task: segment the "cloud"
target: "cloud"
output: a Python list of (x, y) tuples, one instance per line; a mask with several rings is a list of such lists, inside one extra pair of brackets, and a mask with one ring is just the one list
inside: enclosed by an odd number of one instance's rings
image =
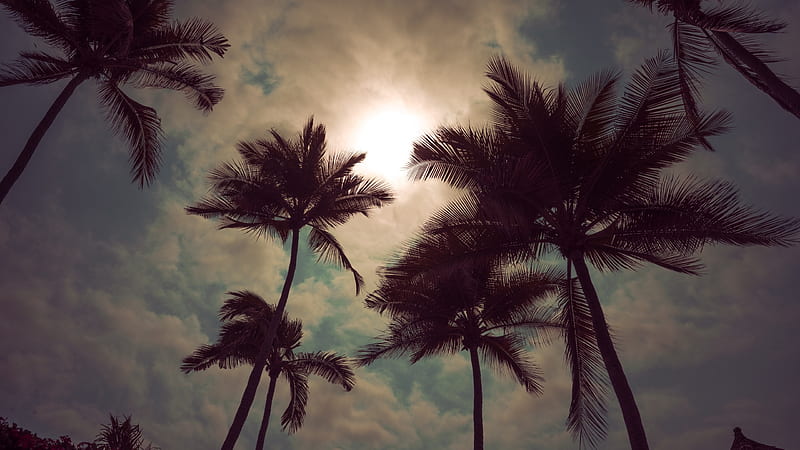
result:
[[(89, 85), (78, 91), (47, 135), (28, 172), (0, 211), (0, 353), (1, 403), (11, 418), (44, 435), (71, 434), (75, 440), (92, 438), (109, 414), (133, 414), (148, 439), (164, 448), (204, 448), (224, 437), (250, 371), (214, 369), (186, 376), (178, 372), (179, 360), (199, 345), (213, 341), (219, 328), (216, 313), (228, 290), (250, 289), (270, 299), (279, 291), (288, 262), (284, 247), (231, 230), (216, 231), (214, 222), (185, 214), (183, 208), (205, 194), (207, 169), (235, 157), (235, 142), (264, 136), (271, 126), (292, 136), (311, 113), (328, 127), (331, 150), (352, 148), (359, 122), (385, 104), (402, 106), (417, 113), (428, 130), (440, 124), (483, 124), (489, 118), (483, 71), (490, 55), (502, 53), (549, 85), (575, 72), (559, 54), (540, 54), (535, 27), (519, 28), (523, 21), (586, 20), (549, 1), (335, 2), (274, 2), (269, 8), (254, 0), (221, 3), (208, 1), (178, 4), (180, 18), (195, 15), (212, 18), (232, 41), (227, 57), (206, 67), (226, 90), (226, 98), (207, 117), (196, 111), (178, 94), (139, 90), (131, 95), (159, 109), (167, 137), (163, 175), (155, 187), (141, 192), (128, 183), (124, 144), (110, 134)], [(702, 278), (679, 277), (655, 270), (597, 278), (610, 323), (618, 333), (622, 357), (655, 448), (701, 449), (729, 445), (733, 424), (762, 441), (791, 449), (797, 353), (793, 278), (798, 265), (797, 250), (715, 249), (705, 254), (710, 274)], [(407, 367), (404, 361), (382, 362), (360, 372), (357, 388), (348, 393), (317, 379), (313, 381), (306, 426), (288, 439), (272, 425), (273, 448), (466, 448), (471, 442), (471, 382), (465, 358), (454, 356)], [(719, 153), (698, 156), (685, 169), (735, 179), (752, 202), (795, 215), (796, 126), (736, 74), (714, 76), (706, 98), (735, 110), (738, 125)], [(547, 376), (543, 397), (530, 396), (505, 377), (486, 372), (485, 416), (487, 448), (575, 448), (564, 428), (570, 385), (559, 344), (533, 353)], [(354, 296), (350, 273), (314, 263), (307, 253), (289, 301), (289, 313), (303, 319), (306, 329), (304, 348), (352, 353), (378, 332), (385, 322)], [(357, 268), (374, 287), (376, 268), (453, 192), (439, 183), (397, 183), (398, 201), (366, 218), (358, 217), (334, 231)], [(661, 18), (626, 4), (621, 17), (591, 17), (605, 32), (580, 39), (587, 48), (563, 49), (578, 57), (612, 38), (619, 64), (630, 70), (667, 41)], [(0, 124), (8, 150), (3, 164), (7, 167), (61, 86), (5, 88), (0, 92), (9, 108)], [(4, 18), (0, 54), (5, 62), (32, 41)], [(602, 448), (622, 448), (627, 440), (614, 397), (609, 398), (610, 436)], [(263, 385), (240, 443), (243, 448), (253, 444), (263, 401)], [(796, 25), (775, 40), (779, 54), (791, 55), (797, 32)], [(771, 2), (792, 24), (800, 23), (798, 6)], [(274, 406), (276, 421), (287, 397), (282, 390)], [(797, 60), (780, 67), (796, 74)]]

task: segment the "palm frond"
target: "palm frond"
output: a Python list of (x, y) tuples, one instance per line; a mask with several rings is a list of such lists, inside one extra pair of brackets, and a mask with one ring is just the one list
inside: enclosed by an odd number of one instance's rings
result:
[(394, 201), (395, 197), (389, 185), (378, 179), (361, 177), (356, 175), (351, 175), (339, 180), (336, 186), (329, 187), (316, 198), (312, 207), (305, 212), (306, 221), (309, 225), (320, 228), (329, 228), (346, 223), (354, 215), (359, 214), (367, 216), (372, 209), (384, 206)]
[[(666, 177), (638, 204), (630, 204), (624, 211), (613, 238), (616, 245), (624, 245), (629, 248), (656, 249), (679, 252), (692, 252), (702, 249), (705, 244), (722, 243), (741, 246), (747, 245), (788, 246), (797, 243), (800, 230), (800, 219), (779, 217), (741, 204), (736, 188), (730, 182), (714, 181), (701, 181), (695, 178)], [(635, 239), (637, 247), (630, 247)]]
[(176, 21), (170, 25), (156, 28), (151, 32), (141, 37), (134, 49), (128, 55), (133, 58), (148, 61), (178, 61), (188, 58), (193, 59), (201, 63), (207, 63), (211, 61), (214, 54), (222, 58), (231, 45), (213, 23), (199, 18), (193, 18), (182, 22)]
[[(673, 55), (678, 71), (678, 79), (681, 86), (681, 93), (686, 114), (690, 121), (694, 124), (699, 123), (698, 100), (702, 99), (698, 86), (705, 74), (709, 73), (715, 64), (715, 59), (708, 54), (713, 49), (703, 33), (688, 25), (676, 18), (670, 26), (673, 44)], [(710, 150), (714, 148), (703, 138), (703, 146)]]
[(364, 161), (366, 157), (366, 153), (334, 152), (320, 159), (317, 167), (320, 190), (323, 191), (329, 186), (340, 181), (344, 178), (351, 175), (353, 168), (358, 164)]
[(355, 360), (356, 366), (366, 366), (371, 364), (381, 358), (394, 358), (403, 356), (409, 352), (412, 343), (402, 342), (397, 340), (393, 340), (389, 334), (386, 334), (375, 337), (376, 341), (363, 346), (358, 351)]
[(544, 270), (534, 267), (514, 270), (509, 268), (498, 267), (493, 275), (496, 279), (491, 282), (481, 316), (488, 325), (497, 325), (509, 328), (524, 323), (526, 327), (540, 328), (537, 324), (548, 324), (548, 308), (541, 305), (547, 297), (558, 292), (563, 272), (556, 268)]
[(157, 29), (169, 25), (170, 19), (174, 9), (174, 0), (130, 0), (128, 1), (134, 20), (134, 27), (140, 29), (146, 30)]
[(123, 416), (125, 420), (121, 420), (113, 415), (109, 415), (110, 419), (110, 423), (101, 425), (101, 430), (96, 437), (95, 442), (103, 449), (111, 450), (122, 449), (140, 449), (144, 441), (140, 426), (131, 423), (131, 416)]
[(314, 124), (314, 116), (310, 116), (299, 135), (299, 145), (297, 149), (301, 158), (301, 165), (309, 167), (314, 170), (318, 170), (321, 166), (321, 162), (324, 158), (327, 146), (326, 139), (326, 127), (322, 124)]
[(205, 370), (215, 365), (217, 360), (216, 347), (209, 345), (201, 345), (190, 355), (183, 359), (180, 368), (182, 372), (187, 374), (193, 371), (200, 371)]
[(579, 284), (575, 279), (564, 280), (559, 297), (560, 315), (565, 343), (565, 358), (571, 370), (572, 388), (571, 402), (567, 422), (567, 428), (577, 439), (581, 448), (585, 444), (593, 448), (606, 437), (607, 416), (606, 400), (609, 390), (605, 366), (597, 344), (590, 310)]
[(643, 65), (633, 74), (620, 101), (616, 124), (617, 134), (615, 138), (615, 147), (624, 146), (627, 140), (636, 138), (637, 133), (644, 127), (651, 128), (659, 128), (664, 121), (669, 121), (675, 116), (681, 114), (683, 110), (681, 87), (678, 77), (677, 67), (666, 51), (660, 51), (657, 56), (647, 59)]
[(786, 23), (774, 19), (768, 18), (760, 12), (746, 5), (730, 6), (722, 6), (722, 5), (704, 11), (700, 14), (695, 14), (689, 17), (682, 16), (681, 18), (698, 27), (708, 30), (718, 31), (732, 33), (774, 33), (782, 30), (786, 27)]
[(660, 267), (680, 273), (692, 275), (700, 275), (704, 267), (697, 257), (679, 252), (668, 252), (662, 248), (646, 248), (638, 250), (636, 244), (631, 244), (627, 249), (621, 239), (614, 244), (588, 245), (585, 251), (586, 257), (594, 267), (601, 271), (635, 270), (641, 267), (644, 262), (654, 264)]
[(540, 370), (525, 355), (524, 340), (519, 336), (512, 333), (499, 336), (484, 335), (480, 338), (478, 348), (484, 360), (495, 370), (509, 372), (528, 392), (541, 394), (542, 390), (541, 384), (544, 380)]
[(309, 245), (312, 251), (318, 255), (318, 260), (327, 263), (331, 263), (351, 271), (355, 280), (356, 295), (358, 295), (364, 284), (364, 279), (355, 269), (352, 265), (344, 252), (344, 250), (334, 236), (328, 232), (320, 228), (312, 226), (308, 238)]
[(364, 346), (359, 350), (355, 360), (356, 365), (363, 366), (371, 364), (379, 358), (395, 358), (409, 355), (412, 364), (424, 357), (439, 354), (453, 354), (459, 351), (462, 345), (462, 336), (442, 326), (441, 321), (433, 322), (424, 317), (416, 318), (397, 320), (390, 323), (387, 331), (376, 338), (376, 341)]
[(288, 364), (296, 367), (307, 373), (317, 375), (329, 382), (341, 385), (347, 391), (351, 391), (355, 383), (355, 375), (351, 367), (351, 361), (346, 357), (330, 352), (317, 351), (312, 353), (298, 353)]
[(490, 130), (478, 130), (470, 128), (452, 127), (441, 127), (433, 134), (423, 135), (414, 142), (413, 149), (408, 165), (407, 177), (412, 180), (438, 179), (457, 189), (477, 187), (476, 178), (478, 169), (487, 169), (493, 162), (491, 158), (492, 149), (500, 145), (500, 137)]
[(151, 183), (154, 179), (158, 171), (161, 159), (161, 139), (163, 134), (160, 124), (160, 119), (153, 108), (141, 104), (128, 97), (116, 84), (109, 82), (102, 82), (99, 88), (101, 102), (105, 108), (107, 117), (116, 133), (120, 133), (129, 144), (131, 171), (134, 180), (142, 187)]
[(0, 69), (0, 87), (9, 86), (19, 84), (29, 84), (33, 85), (46, 84), (75, 75), (77, 73), (75, 67), (68, 62), (56, 57), (44, 53), (22, 52), (20, 58), (10, 64), (4, 64)]
[(282, 429), (291, 434), (295, 432), (302, 426), (306, 412), (306, 407), (308, 399), (308, 381), (307, 374), (300, 370), (285, 370), (280, 373), (287, 380), (290, 390), (289, 399), (289, 403), (283, 413), (281, 419)]
[(185, 64), (152, 64), (141, 67), (129, 66), (122, 64), (110, 64), (106, 66), (112, 69), (119, 68), (128, 69), (134, 72), (131, 81), (135, 87), (146, 88), (158, 88), (182, 91), (196, 108), (206, 113), (211, 111), (216, 104), (223, 98), (224, 90), (213, 83), (215, 77), (203, 73), (191, 65)]
[(616, 111), (616, 100), (615, 89), (620, 77), (618, 72), (607, 70), (595, 74), (574, 88), (568, 97), (566, 117), (569, 122), (570, 128), (574, 130), (576, 145), (592, 146), (606, 139), (613, 123)]
[(58, 14), (49, 0), (0, 0), (0, 6), (4, 7), (12, 19), (29, 34), (42, 39), (49, 44), (69, 53), (78, 47), (77, 42), (71, 31)]
[(228, 297), (220, 308), (219, 316), (220, 320), (225, 321), (232, 320), (238, 317), (253, 318), (271, 316), (275, 310), (275, 306), (267, 302), (260, 296), (248, 290), (241, 290), (227, 292)]
[(528, 106), (533, 102), (544, 97), (539, 84), (532, 79), (530, 75), (513, 66), (508, 60), (501, 56), (493, 56), (487, 64), (486, 75), (494, 84), (483, 89), (497, 108), (494, 113), (498, 125), (503, 126), (513, 125), (507, 121), (521, 120), (531, 113)]

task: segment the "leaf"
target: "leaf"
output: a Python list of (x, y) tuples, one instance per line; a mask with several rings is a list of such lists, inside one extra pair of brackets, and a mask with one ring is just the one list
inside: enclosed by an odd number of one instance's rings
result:
[(559, 301), (561, 312), (560, 318), (563, 325), (563, 335), (565, 342), (565, 358), (571, 370), (572, 392), (567, 428), (577, 438), (580, 446), (596, 447), (606, 436), (607, 423), (606, 418), (607, 413), (606, 398), (609, 392), (608, 381), (603, 360), (596, 342), (595, 333), (588, 305), (577, 280), (569, 279), (563, 283)]
[(201, 63), (209, 63), (214, 54), (222, 58), (231, 45), (213, 23), (199, 18), (194, 18), (183, 22), (176, 21), (170, 25), (157, 27), (140, 38), (130, 53), (131, 57), (145, 61), (161, 62), (178, 61), (189, 58)]
[(205, 74), (188, 64), (152, 64), (140, 67), (110, 64), (108, 68), (124, 68), (133, 72), (129, 80), (136, 88), (156, 88), (176, 90), (182, 91), (190, 101), (194, 103), (195, 108), (207, 113), (222, 99), (224, 93), (223, 89), (213, 84), (214, 76)]
[(318, 255), (318, 261), (326, 263), (331, 263), (351, 271), (354, 278), (356, 290), (356, 295), (358, 295), (364, 284), (364, 279), (354, 268), (345, 254), (343, 249), (334, 236), (328, 232), (317, 227), (312, 226), (308, 238), (309, 245), (312, 251)]
[(100, 99), (105, 108), (107, 117), (115, 132), (122, 135), (125, 140), (129, 142), (131, 171), (134, 180), (139, 183), (140, 188), (151, 183), (158, 171), (161, 159), (161, 139), (163, 134), (160, 124), (160, 119), (153, 108), (141, 104), (128, 97), (116, 84), (109, 82), (102, 82), (99, 87)]
[(44, 84), (48, 84), (58, 80), (72, 76), (76, 74), (76, 70), (74, 66), (68, 62), (45, 53), (22, 52), (17, 60), (10, 64), (4, 64), (0, 69), (0, 87), (18, 84), (29, 84), (33, 85)]

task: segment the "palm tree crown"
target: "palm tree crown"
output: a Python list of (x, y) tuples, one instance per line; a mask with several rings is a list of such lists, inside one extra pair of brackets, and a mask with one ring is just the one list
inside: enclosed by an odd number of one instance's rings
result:
[[(281, 426), (291, 434), (301, 428), (305, 416), (308, 397), (308, 375), (313, 374), (320, 376), (329, 382), (338, 384), (348, 391), (354, 387), (355, 375), (346, 358), (331, 352), (294, 352), (301, 345), (302, 333), (302, 323), (298, 320), (290, 320), (285, 313), (280, 320), (274, 347), (264, 368), (271, 380), (259, 441), (257, 448), (263, 448), (264, 436), (269, 417), (276, 379), (280, 376), (287, 381), (290, 389), (289, 403), (281, 418)], [(254, 365), (260, 347), (264, 340), (266, 328), (275, 315), (275, 306), (268, 303), (261, 297), (249, 291), (230, 292), (220, 311), (220, 319), (223, 323), (217, 342), (211, 345), (202, 345), (182, 361), (181, 370), (185, 373), (205, 370), (214, 365), (224, 369), (233, 368), (241, 364)]]
[[(463, 265), (449, 274), (430, 276), (423, 272), (407, 277), (395, 276), (398, 267), (418, 266), (420, 258), (429, 261), (439, 258), (445, 259), (467, 242), (452, 235), (421, 235), (411, 242), (405, 253), (386, 268), (380, 286), (366, 299), (366, 306), (390, 317), (387, 331), (360, 351), (358, 362), (363, 365), (370, 364), (379, 358), (409, 355), (412, 364), (426, 357), (468, 351), (472, 362), (474, 389), (474, 437), (476, 449), (483, 448), (482, 395), (479, 355), (494, 368), (511, 374), (529, 392), (540, 393), (542, 377), (539, 370), (526, 355), (526, 341), (559, 326), (542, 302), (548, 294), (556, 292), (561, 284), (558, 272), (538, 272), (530, 268), (511, 270), (495, 264), (481, 264)], [(469, 240), (472, 247), (476, 240)]]
[(0, 202), (24, 169), (39, 141), (75, 88), (85, 80), (92, 78), (98, 82), (99, 97), (111, 125), (129, 144), (132, 177), (141, 187), (153, 181), (159, 167), (162, 132), (158, 115), (154, 109), (137, 102), (125, 93), (121, 86), (127, 85), (138, 88), (162, 88), (182, 91), (196, 108), (208, 113), (221, 99), (224, 91), (213, 83), (214, 77), (201, 72), (192, 62), (207, 63), (214, 55), (223, 56), (230, 44), (209, 21), (194, 18), (181, 22), (170, 22), (173, 6), (172, 0), (73, 0), (57, 2), (55, 6), (48, 0), (0, 0), (0, 4), (25, 31), (49, 44), (56, 51), (22, 51), (18, 60), (0, 68), (0, 86), (20, 84), (46, 84), (67, 78), (69, 82), (32, 135), (15, 165), (3, 181)]
[(161, 450), (149, 443), (145, 446), (140, 425), (131, 423), (131, 416), (124, 416), (124, 421), (112, 415), (109, 415), (110, 419), (110, 424), (103, 424), (94, 442), (97, 448), (101, 450)]
[(324, 125), (315, 125), (312, 117), (307, 122), (296, 140), (287, 139), (273, 129), (270, 133), (271, 138), (240, 142), (236, 148), (243, 160), (225, 164), (210, 172), (211, 193), (195, 205), (186, 208), (187, 212), (209, 218), (219, 218), (221, 229), (234, 228), (253, 233), (258, 237), (278, 238), (284, 243), (293, 232), (305, 227), (309, 229), (308, 242), (311, 249), (323, 262), (336, 264), (353, 272), (357, 294), (363, 285), (363, 278), (353, 267), (338, 241), (328, 230), (345, 223), (355, 214), (367, 215), (370, 210), (387, 204), (395, 200), (387, 185), (375, 179), (369, 179), (353, 173), (354, 166), (364, 160), (365, 154), (346, 153), (326, 154), (326, 133)]
[(687, 114), (695, 123), (698, 119), (697, 102), (699, 95), (698, 83), (704, 74), (708, 73), (716, 62), (715, 53), (719, 55), (748, 81), (768, 95), (783, 108), (800, 118), (800, 94), (771, 70), (767, 64), (781, 60), (761, 45), (756, 35), (780, 32), (786, 27), (785, 23), (767, 17), (758, 11), (740, 4), (728, 5), (719, 4), (709, 8), (702, 8), (700, 0), (627, 0), (633, 3), (653, 9), (654, 5), (661, 14), (673, 16), (673, 22), (669, 25), (674, 55), (678, 70), (682, 96)]
[[(663, 176), (663, 170), (687, 158), (704, 140), (725, 130), (728, 116), (719, 112), (702, 116), (695, 122), (683, 110), (678, 70), (664, 53), (650, 59), (635, 73), (619, 102), (614, 93), (619, 75), (605, 71), (569, 90), (562, 86), (548, 90), (500, 57), (489, 62), (488, 76), (494, 83), (486, 90), (493, 103), (493, 127), (487, 130), (445, 126), (415, 144), (409, 175), (417, 179), (438, 178), (469, 192), (438, 213), (424, 228), (425, 233), (474, 233), (476, 228), (496, 228), (495, 241), (482, 244), (514, 259), (554, 253), (566, 259), (568, 279), (574, 266), (582, 292), (573, 291), (570, 301), (572, 311), (585, 311), (584, 319), (591, 319), (591, 327), (573, 330), (593, 333), (624, 415), (633, 448), (648, 448), (636, 404), (615, 351), (585, 261), (602, 270), (631, 269), (648, 262), (682, 273), (698, 273), (701, 266), (695, 255), (706, 245), (715, 242), (737, 245), (788, 245), (795, 242), (800, 221), (781, 218), (741, 205), (731, 184), (717, 181), (706, 182), (692, 177)], [(576, 406), (601, 406), (598, 402), (577, 402), (574, 396), (568, 426), (591, 445), (603, 434), (598, 422), (580, 416)]]
[(394, 198), (388, 186), (378, 180), (363, 177), (353, 172), (353, 167), (365, 158), (364, 154), (339, 153), (327, 156), (326, 132), (323, 125), (315, 125), (312, 116), (296, 139), (287, 139), (273, 129), (270, 133), (271, 138), (240, 142), (237, 148), (243, 160), (225, 164), (210, 172), (211, 192), (197, 204), (186, 208), (187, 213), (220, 220), (220, 228), (242, 229), (259, 237), (279, 238), (283, 243), (291, 236), (290, 260), (276, 312), (267, 330), (234, 420), (222, 448), (231, 450), (237, 440), (255, 396), (256, 390), (278, 326), (278, 319), (284, 312), (297, 265), (298, 247), (301, 229), (308, 228), (308, 244), (320, 261), (336, 264), (353, 272), (357, 295), (363, 285), (363, 279), (350, 262), (338, 241), (328, 230), (343, 223), (356, 214), (367, 215), (370, 210), (390, 203)]

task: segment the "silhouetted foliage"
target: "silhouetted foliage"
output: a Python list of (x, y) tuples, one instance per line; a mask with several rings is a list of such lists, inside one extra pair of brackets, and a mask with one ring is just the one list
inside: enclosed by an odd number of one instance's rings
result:
[(161, 450), (157, 447), (154, 447), (150, 442), (145, 446), (140, 425), (131, 423), (131, 416), (125, 416), (121, 419), (112, 415), (109, 415), (110, 420), (109, 424), (103, 424), (94, 442), (99, 450)]
[(15, 423), (9, 424), (5, 418), (0, 417), (0, 449), (9, 450), (100, 450), (94, 443), (83, 442), (78, 444), (73, 444), (70, 436), (62, 436), (58, 439), (42, 438), (38, 437), (35, 433), (20, 427)]
[(673, 20), (669, 27), (673, 46), (673, 54), (677, 65), (682, 97), (687, 115), (696, 124), (701, 119), (697, 104), (700, 97), (699, 84), (705, 74), (709, 73), (716, 63), (715, 52), (748, 81), (768, 95), (783, 108), (800, 119), (800, 94), (771, 70), (767, 64), (781, 60), (764, 48), (756, 37), (761, 34), (778, 33), (786, 27), (785, 23), (767, 17), (755, 9), (741, 4), (725, 5), (720, 1), (710, 8), (703, 8), (701, 0), (627, 0), (632, 3), (648, 7), (652, 10), (654, 6), (663, 14), (672, 16)]
[(360, 350), (358, 360), (361, 365), (372, 364), (377, 358), (409, 356), (412, 364), (423, 358), (467, 350), (470, 356), (473, 374), (473, 395), (474, 449), (483, 449), (482, 388), (479, 357), (495, 369), (509, 373), (529, 392), (541, 393), (541, 373), (526, 354), (526, 341), (532, 338), (536, 342), (542, 342), (542, 333), (560, 327), (550, 309), (542, 305), (547, 296), (560, 290), (561, 278), (558, 272), (540, 272), (531, 267), (513, 269), (490, 263), (461, 265), (452, 273), (429, 276), (424, 273), (406, 277), (393, 277), (393, 268), (419, 258), (445, 258), (466, 249), (474, 249), (477, 240), (461, 240), (464, 236), (440, 234), (431, 236), (422, 235), (411, 241), (403, 254), (386, 268), (378, 289), (367, 297), (366, 306), (388, 316), (390, 320), (387, 330), (373, 342)]
[(58, 439), (40, 438), (34, 433), (20, 427), (15, 423), (9, 425), (5, 418), (0, 417), (0, 449), (7, 450), (161, 450), (150, 443), (145, 445), (139, 425), (131, 423), (131, 416), (125, 416), (121, 419), (109, 414), (110, 423), (101, 425), (101, 430), (94, 442), (82, 442), (78, 444), (73, 444), (70, 436), (62, 436)]
[(731, 450), (784, 450), (773, 446), (762, 444), (746, 437), (744, 435), (739, 427), (735, 427), (733, 431), (734, 433), (734, 440), (731, 446)]
[(56, 51), (22, 51), (19, 59), (0, 68), (0, 87), (21, 84), (46, 84), (65, 79), (69, 81), (29, 138), (22, 152), (0, 184), (0, 204), (22, 173), (41, 139), (77, 86), (87, 79), (97, 80), (99, 98), (113, 129), (129, 143), (131, 174), (140, 187), (152, 182), (159, 168), (162, 132), (160, 120), (155, 109), (136, 102), (121, 89), (124, 85), (140, 88), (158, 88), (182, 91), (196, 108), (208, 113), (221, 99), (224, 91), (213, 83), (215, 77), (202, 73), (193, 62), (208, 63), (214, 54), (222, 57), (230, 45), (211, 23), (196, 17), (182, 22), (170, 22), (173, 6), (172, 0), (76, 0), (56, 2), (55, 6), (48, 0), (0, 0), (0, 4), (27, 33), (46, 42)]
[[(693, 122), (683, 109), (679, 70), (664, 53), (647, 61), (633, 76), (620, 100), (614, 94), (619, 75), (604, 71), (571, 89), (561, 86), (549, 90), (500, 57), (490, 60), (487, 76), (493, 81), (486, 91), (492, 101), (492, 128), (443, 127), (415, 143), (409, 174), (414, 179), (437, 178), (467, 192), (439, 212), (423, 227), (423, 234), (471, 235), (493, 228), (479, 250), (438, 266), (471, 264), (470, 260), (504, 257), (511, 261), (539, 258), (550, 253), (566, 259), (568, 279), (575, 268), (581, 291), (574, 290), (563, 302), (566, 315), (580, 312), (570, 321), (573, 328), (566, 334), (567, 358), (573, 369), (573, 399), (567, 426), (583, 444), (595, 445), (605, 434), (602, 398), (595, 375), (581, 375), (582, 370), (598, 371), (598, 362), (580, 361), (594, 339), (622, 410), (632, 449), (648, 449), (644, 428), (633, 395), (613, 345), (599, 300), (590, 277), (586, 261), (601, 271), (634, 269), (647, 262), (682, 273), (697, 274), (702, 267), (696, 256), (708, 243), (787, 246), (796, 242), (800, 223), (794, 219), (781, 218), (741, 205), (731, 183), (662, 175), (663, 170), (687, 158), (704, 140), (727, 129), (727, 113), (705, 114)], [(399, 268), (397, 275), (418, 273), (426, 264)]]
[(290, 261), (275, 315), (267, 330), (234, 420), (222, 448), (230, 450), (237, 440), (250, 408), (278, 326), (278, 318), (283, 316), (296, 267), (300, 229), (308, 228), (308, 246), (318, 257), (318, 261), (334, 264), (352, 271), (358, 295), (364, 280), (351, 264), (339, 242), (329, 231), (357, 214), (367, 215), (369, 211), (392, 202), (394, 198), (388, 186), (378, 180), (364, 177), (353, 173), (354, 166), (364, 160), (366, 154), (344, 153), (326, 154), (326, 133), (323, 125), (315, 125), (312, 116), (296, 139), (287, 139), (273, 129), (269, 139), (240, 142), (237, 147), (242, 161), (227, 163), (210, 172), (210, 193), (197, 204), (186, 208), (187, 213), (220, 220), (220, 228), (240, 229), (260, 237), (278, 239), (284, 243), (291, 236)]
[[(256, 445), (257, 450), (263, 450), (276, 382), (280, 375), (288, 384), (290, 389), (289, 403), (281, 418), (281, 426), (291, 434), (301, 428), (305, 416), (308, 397), (308, 375), (315, 374), (330, 382), (340, 385), (349, 392), (355, 384), (355, 376), (347, 358), (331, 352), (295, 353), (295, 349), (301, 345), (302, 325), (300, 320), (290, 320), (284, 313), (279, 323), (273, 349), (264, 368), (270, 378), (264, 413)], [(248, 291), (230, 292), (220, 311), (220, 319), (223, 323), (217, 343), (210, 345), (203, 345), (182, 361), (181, 370), (185, 373), (204, 370), (214, 365), (224, 369), (236, 367), (241, 364), (254, 364), (260, 347), (265, 339), (265, 331), (275, 314), (275, 307), (256, 294)]]

